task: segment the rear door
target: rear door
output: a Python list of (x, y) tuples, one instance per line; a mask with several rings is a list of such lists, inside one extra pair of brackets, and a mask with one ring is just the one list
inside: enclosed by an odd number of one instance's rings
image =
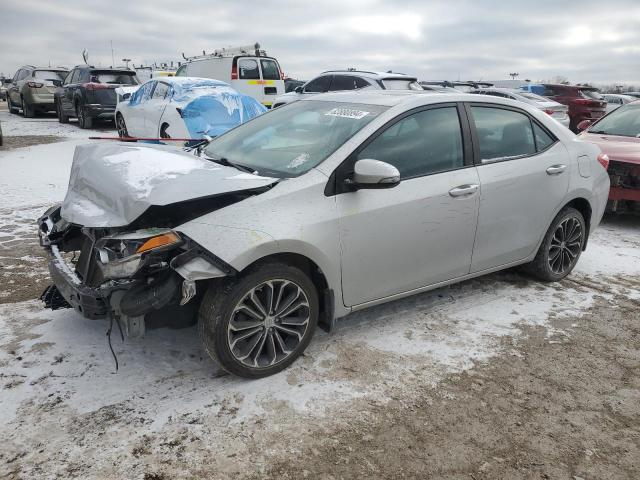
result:
[(266, 107), (271, 107), (273, 103), (273, 99), (278, 95), (281, 95), (285, 93), (285, 89), (281, 71), (279, 66), (275, 59), (267, 58), (260, 58), (259, 62), (260, 64), (261, 74), (263, 82), (262, 87), (262, 91), (264, 95), (262, 102)]
[(479, 216), (471, 272), (478, 272), (516, 262), (533, 254), (540, 240), (545, 233), (558, 209), (562, 205), (568, 190), (571, 162), (567, 151), (563, 144), (524, 111), (511, 107), (479, 103), (466, 105), (474, 138), (475, 159), (481, 187)]
[(8, 87), (7, 92), (13, 105), (17, 107), (21, 107), (21, 101), (20, 94), (18, 88), (18, 80), (19, 80), (24, 69), (19, 69), (15, 74), (12, 80), (12, 82)]
[(144, 135), (148, 137), (158, 137), (160, 134), (160, 120), (167, 105), (167, 96), (171, 87), (166, 83), (161, 81), (157, 81), (149, 99), (147, 100), (146, 104), (142, 110), (144, 117)]
[(74, 96), (74, 89), (78, 81), (79, 75), (79, 69), (75, 68), (68, 74), (63, 83), (63, 89), (61, 97), (62, 107), (66, 113), (75, 116), (76, 112), (75, 111), (73, 102)]

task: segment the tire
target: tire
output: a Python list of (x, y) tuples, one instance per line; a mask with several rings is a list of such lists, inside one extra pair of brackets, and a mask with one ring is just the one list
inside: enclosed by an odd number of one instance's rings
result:
[[(220, 283), (212, 283), (205, 294), (199, 310), (198, 326), (200, 338), (207, 353), (228, 372), (244, 378), (261, 378), (280, 372), (296, 360), (309, 344), (316, 328), (319, 314), (319, 302), (316, 288), (307, 275), (297, 268), (281, 263), (268, 263), (250, 269), (247, 273)], [(270, 297), (277, 300), (273, 310), (265, 316), (251, 297), (252, 293), (260, 304), (266, 306)], [(284, 316), (277, 315), (278, 307)]]
[(76, 108), (76, 113), (78, 120), (78, 124), (81, 129), (88, 129), (92, 128), (93, 120), (90, 116), (88, 116), (85, 108), (83, 104), (79, 103)]
[(9, 96), (7, 96), (7, 102), (9, 113), (13, 114), (17, 114), (19, 110), (18, 108), (13, 105), (11, 101)]
[(23, 98), (22, 101), (23, 116), (26, 118), (34, 118), (35, 116), (35, 111), (33, 106), (31, 105)]
[(550, 282), (558, 281), (569, 275), (579, 260), (586, 238), (586, 225), (583, 215), (577, 210), (571, 207), (565, 207), (557, 215), (549, 228), (533, 261), (526, 265), (523, 269), (541, 281)]
[(121, 113), (117, 113), (115, 121), (117, 130), (120, 138), (124, 138), (129, 137), (128, 131), (126, 125), (124, 118)]
[(55, 103), (57, 116), (58, 118), (59, 123), (63, 123), (64, 124), (69, 123), (69, 116), (65, 115), (62, 109), (62, 105), (58, 99)]
[(167, 130), (169, 126), (169, 124), (165, 123), (163, 123), (160, 130), (160, 138), (169, 139), (172, 137), (167, 133)]

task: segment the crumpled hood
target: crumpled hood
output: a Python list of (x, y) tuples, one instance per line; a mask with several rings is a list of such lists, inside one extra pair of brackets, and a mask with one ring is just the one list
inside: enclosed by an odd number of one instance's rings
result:
[(189, 200), (262, 187), (275, 183), (277, 179), (257, 176), (211, 162), (171, 147), (155, 145), (105, 142), (78, 146), (75, 151), (67, 194), (62, 205), (61, 216), (69, 222), (88, 227), (116, 227), (128, 225), (153, 205), (162, 206)]
[(585, 132), (579, 135), (579, 139), (595, 144), (601, 148), (602, 152), (608, 155), (610, 160), (626, 162), (640, 165), (640, 138), (615, 136), (611, 135), (607, 135)]

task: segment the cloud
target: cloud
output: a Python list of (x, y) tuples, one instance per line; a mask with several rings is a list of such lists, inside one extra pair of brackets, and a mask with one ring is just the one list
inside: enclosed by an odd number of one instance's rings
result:
[(117, 64), (124, 57), (133, 59), (135, 64), (157, 61), (180, 61), (182, 52), (191, 55), (225, 46), (251, 44), (258, 40), (270, 55), (277, 57), (286, 74), (307, 79), (324, 70), (348, 67), (399, 71), (414, 74), (423, 79), (502, 79), (515, 70), (522, 78), (543, 79), (561, 75), (575, 81), (639, 83), (640, 76), (640, 31), (637, 27), (640, 16), (640, 4), (635, 0), (612, 0), (606, 3), (584, 0), (579, 3), (539, 0), (524, 7), (520, 2), (454, 0), (444, 1), (407, 0), (392, 2), (376, 0), (324, 0), (320, 2), (273, 0), (266, 2), (241, 2), (226, 0), (138, 1), (70, 0), (61, 3), (30, 0), (5, 0), (2, 9), (2, 35), (0, 39), (0, 72), (11, 76), (23, 64), (72, 66), (82, 62), (81, 51), (86, 48), (93, 64), (111, 65), (111, 40)]

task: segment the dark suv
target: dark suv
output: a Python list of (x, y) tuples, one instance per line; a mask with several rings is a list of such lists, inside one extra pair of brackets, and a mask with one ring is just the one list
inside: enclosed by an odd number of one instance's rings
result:
[(34, 117), (37, 112), (54, 111), (54, 93), (56, 89), (62, 82), (66, 75), (68, 70), (64, 68), (50, 67), (37, 67), (28, 65), (21, 67), (15, 74), (11, 81), (7, 86), (7, 100), (10, 113), (18, 113), (21, 108), (24, 116), (28, 118)]
[(82, 65), (74, 68), (66, 77), (61, 88), (55, 93), (55, 105), (58, 117), (60, 123), (67, 123), (70, 117), (77, 117), (80, 128), (91, 128), (94, 119), (102, 119), (113, 120), (117, 101), (116, 88), (123, 85), (139, 85), (135, 71), (124, 69), (96, 68), (86, 65)]
[[(606, 102), (600, 95), (597, 88), (580, 85), (548, 84), (542, 84), (543, 89), (539, 94), (569, 107), (568, 114), (570, 118), (570, 123), (569, 127), (574, 133), (578, 133), (577, 125), (584, 120), (589, 120), (594, 121), (600, 118), (605, 114), (606, 108)], [(533, 90), (533, 86), (529, 86), (533, 93), (539, 93)]]

